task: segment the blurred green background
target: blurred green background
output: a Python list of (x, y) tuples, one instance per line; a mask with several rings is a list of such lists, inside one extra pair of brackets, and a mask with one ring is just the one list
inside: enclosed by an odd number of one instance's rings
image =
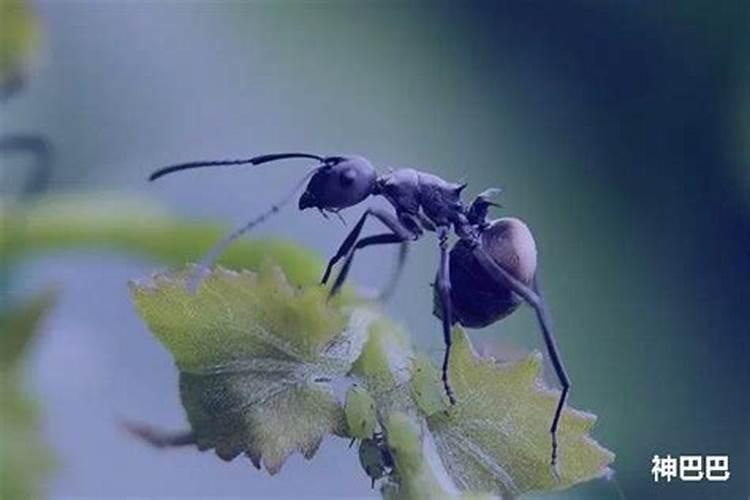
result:
[[(542, 278), (573, 385), (571, 404), (599, 415), (595, 437), (617, 453), (616, 478), (627, 499), (736, 499), (750, 496), (750, 367), (750, 24), (750, 3), (683, 1), (658, 2), (577, 0), (484, 3), (236, 2), (35, 2), (42, 35), (23, 89), (2, 104), (2, 130), (44, 133), (57, 149), (49, 191), (137, 197), (183, 218), (237, 224), (271, 204), (303, 172), (294, 165), (195, 172), (149, 184), (144, 180), (154, 167), (187, 160), (243, 156), (273, 151), (353, 152), (369, 157), (379, 168), (411, 166), (469, 183), (469, 196), (491, 186), (504, 187), (502, 215), (521, 216), (531, 227), (539, 244)], [(44, 434), (59, 464), (46, 487), (51, 498), (199, 497), (350, 498), (374, 495), (346, 443), (328, 440), (312, 463), (295, 456), (275, 479), (254, 471), (244, 459), (226, 465), (211, 455), (188, 451), (160, 454), (127, 437), (116, 426), (120, 417), (138, 418), (176, 429), (184, 425), (174, 369), (166, 352), (152, 340), (127, 299), (126, 280), (145, 277), (165, 264), (126, 252), (79, 248), (23, 261), (13, 268), (10, 299), (20, 299), (55, 282), (62, 292), (29, 354), (26, 383), (41, 405)], [(400, 289), (386, 307), (436, 358), (442, 351), (441, 327), (431, 315), (431, 282), (437, 264), (436, 243), (428, 237), (414, 246)], [(732, 479), (725, 483), (654, 483), (650, 473), (653, 454), (729, 454)], [(333, 253), (347, 230), (336, 221), (290, 209), (260, 228), (256, 234), (291, 239), (326, 256)], [(542, 347), (532, 313), (526, 310), (471, 337), (486, 350)], [(358, 258), (352, 276), (360, 286), (378, 288), (392, 265), (393, 250), (370, 251)], [(614, 483), (602, 480), (548, 498), (621, 498)], [(24, 177), (23, 159), (3, 157), (3, 194), (15, 191)], [(196, 261), (208, 243), (202, 242), (184, 258)], [(344, 214), (351, 221), (365, 208), (360, 206)], [(99, 217), (118, 211), (105, 204)]]

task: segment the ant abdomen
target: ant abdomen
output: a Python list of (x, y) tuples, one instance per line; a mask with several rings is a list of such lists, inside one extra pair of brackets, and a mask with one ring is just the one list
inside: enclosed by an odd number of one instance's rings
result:
[[(508, 288), (498, 284), (484, 269), (473, 254), (470, 243), (464, 240), (459, 240), (450, 251), (449, 263), (454, 323), (458, 323), (465, 327), (480, 328), (487, 326), (511, 314), (523, 300)], [(480, 240), (485, 251), (503, 268), (524, 284), (531, 285), (537, 265), (537, 253), (535, 241), (527, 225), (517, 218), (502, 218), (494, 220), (482, 233)]]

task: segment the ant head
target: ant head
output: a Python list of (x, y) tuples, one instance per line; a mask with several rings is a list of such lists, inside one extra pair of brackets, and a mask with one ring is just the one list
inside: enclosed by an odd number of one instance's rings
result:
[(359, 156), (331, 156), (323, 159), (322, 165), (313, 175), (299, 201), (299, 209), (315, 208), (335, 211), (358, 204), (374, 192), (376, 184), (377, 175), (375, 170), (368, 160)]

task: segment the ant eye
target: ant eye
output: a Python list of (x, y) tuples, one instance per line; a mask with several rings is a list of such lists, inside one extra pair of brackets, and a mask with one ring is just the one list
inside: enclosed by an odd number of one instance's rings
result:
[(356, 172), (352, 169), (346, 169), (341, 173), (339, 178), (341, 185), (347, 187), (352, 185), (356, 179)]

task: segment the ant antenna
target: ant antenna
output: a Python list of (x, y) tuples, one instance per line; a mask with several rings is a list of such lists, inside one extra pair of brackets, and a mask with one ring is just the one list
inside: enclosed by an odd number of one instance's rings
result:
[[(278, 212), (293, 199), (296, 192), (305, 185), (308, 180), (317, 172), (326, 166), (325, 164), (311, 169), (294, 187), (291, 191), (284, 196), (281, 200), (274, 204), (269, 209), (235, 230), (229, 234), (215, 245), (200, 261), (188, 279), (187, 286), (188, 291), (194, 294), (197, 290), (201, 281), (205, 275), (210, 269), (218, 258), (230, 244), (272, 215)], [(266, 155), (269, 156), (282, 156), (280, 155)], [(264, 161), (275, 161), (272, 159)]]
[(325, 163), (327, 159), (318, 155), (307, 153), (273, 153), (254, 157), (247, 159), (221, 160), (217, 161), (205, 161), (191, 162), (173, 165), (162, 168), (152, 173), (149, 177), (149, 181), (153, 181), (159, 178), (172, 173), (185, 170), (198, 168), (220, 166), (247, 165), (245, 164), (256, 165), (281, 160), (295, 158), (304, 158), (313, 159)]

